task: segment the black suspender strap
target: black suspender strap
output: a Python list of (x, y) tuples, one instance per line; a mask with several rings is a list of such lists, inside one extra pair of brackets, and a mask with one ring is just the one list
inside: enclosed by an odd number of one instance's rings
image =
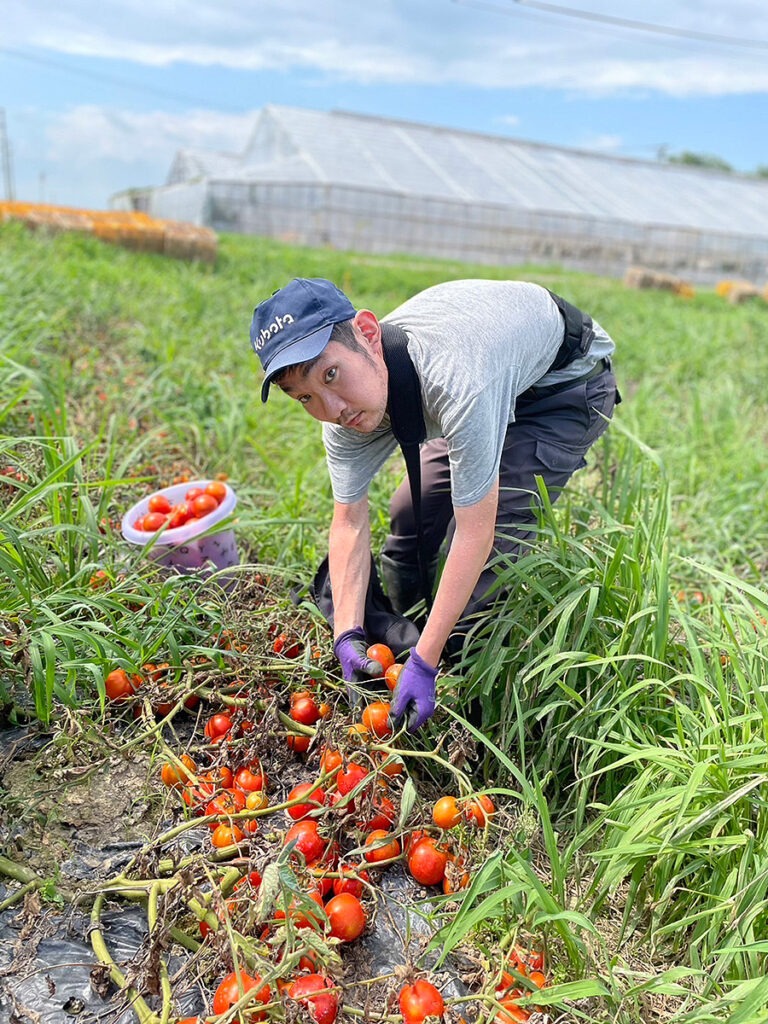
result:
[(419, 380), (408, 352), (408, 336), (402, 328), (395, 324), (381, 323), (384, 359), (388, 370), (389, 387), (387, 408), (393, 433), (402, 450), (408, 475), (417, 534), (417, 549), (422, 592), (428, 611), (432, 605), (431, 589), (428, 566), (424, 551), (421, 500), (420, 444), (426, 439), (426, 429), (423, 413)]
[(557, 306), (563, 318), (565, 326), (563, 341), (554, 361), (547, 372), (558, 370), (566, 366), (571, 362), (588, 352), (594, 338), (593, 322), (591, 317), (558, 295), (548, 290), (550, 295)]

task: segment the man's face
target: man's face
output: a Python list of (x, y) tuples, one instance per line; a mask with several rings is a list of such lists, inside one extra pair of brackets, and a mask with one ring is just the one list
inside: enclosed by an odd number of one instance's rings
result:
[(379, 337), (367, 338), (357, 326), (354, 330), (363, 351), (354, 351), (335, 341), (329, 342), (317, 361), (306, 371), (301, 366), (280, 380), (279, 386), (290, 397), (300, 402), (312, 417), (323, 422), (330, 422), (364, 433), (370, 433), (380, 426), (386, 411), (388, 392), (388, 376)]

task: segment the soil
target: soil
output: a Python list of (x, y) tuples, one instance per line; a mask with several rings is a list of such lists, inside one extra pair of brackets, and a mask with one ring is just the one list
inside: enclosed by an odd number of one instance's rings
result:
[[(122, 844), (137, 844), (148, 839), (158, 827), (160, 806), (148, 798), (147, 792), (150, 758), (146, 753), (134, 752), (129, 760), (116, 756), (109, 756), (95, 764), (50, 770), (46, 764), (47, 754), (45, 749), (31, 758), (16, 760), (5, 773), (2, 780), (9, 804), (25, 808), (11, 830), (10, 857), (21, 861), (43, 877), (67, 879), (85, 878), (89, 873), (108, 874), (111, 868), (107, 851)], [(71, 861), (77, 853), (84, 860), (78, 869)]]

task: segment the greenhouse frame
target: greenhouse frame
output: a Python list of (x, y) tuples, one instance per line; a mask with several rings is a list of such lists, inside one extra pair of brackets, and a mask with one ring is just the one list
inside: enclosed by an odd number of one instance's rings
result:
[(375, 253), (397, 253), (491, 264), (548, 263), (619, 277), (633, 264), (707, 284), (728, 276), (763, 282), (768, 274), (768, 180), (690, 166), (623, 158), (490, 135), (345, 112), (266, 106), (259, 112), (249, 142), (241, 155), (193, 150), (178, 151), (164, 186), (130, 189), (113, 197), (112, 208), (142, 210), (154, 216), (181, 220), (223, 231), (265, 236), (305, 245)]

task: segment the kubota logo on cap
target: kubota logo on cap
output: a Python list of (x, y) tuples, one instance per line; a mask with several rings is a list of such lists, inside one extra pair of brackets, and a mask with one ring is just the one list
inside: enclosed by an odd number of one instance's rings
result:
[(276, 316), (274, 320), (266, 327), (261, 329), (255, 344), (255, 351), (260, 351), (268, 340), (280, 332), (285, 327), (290, 324), (295, 324), (292, 314), (288, 313), (282, 316)]

